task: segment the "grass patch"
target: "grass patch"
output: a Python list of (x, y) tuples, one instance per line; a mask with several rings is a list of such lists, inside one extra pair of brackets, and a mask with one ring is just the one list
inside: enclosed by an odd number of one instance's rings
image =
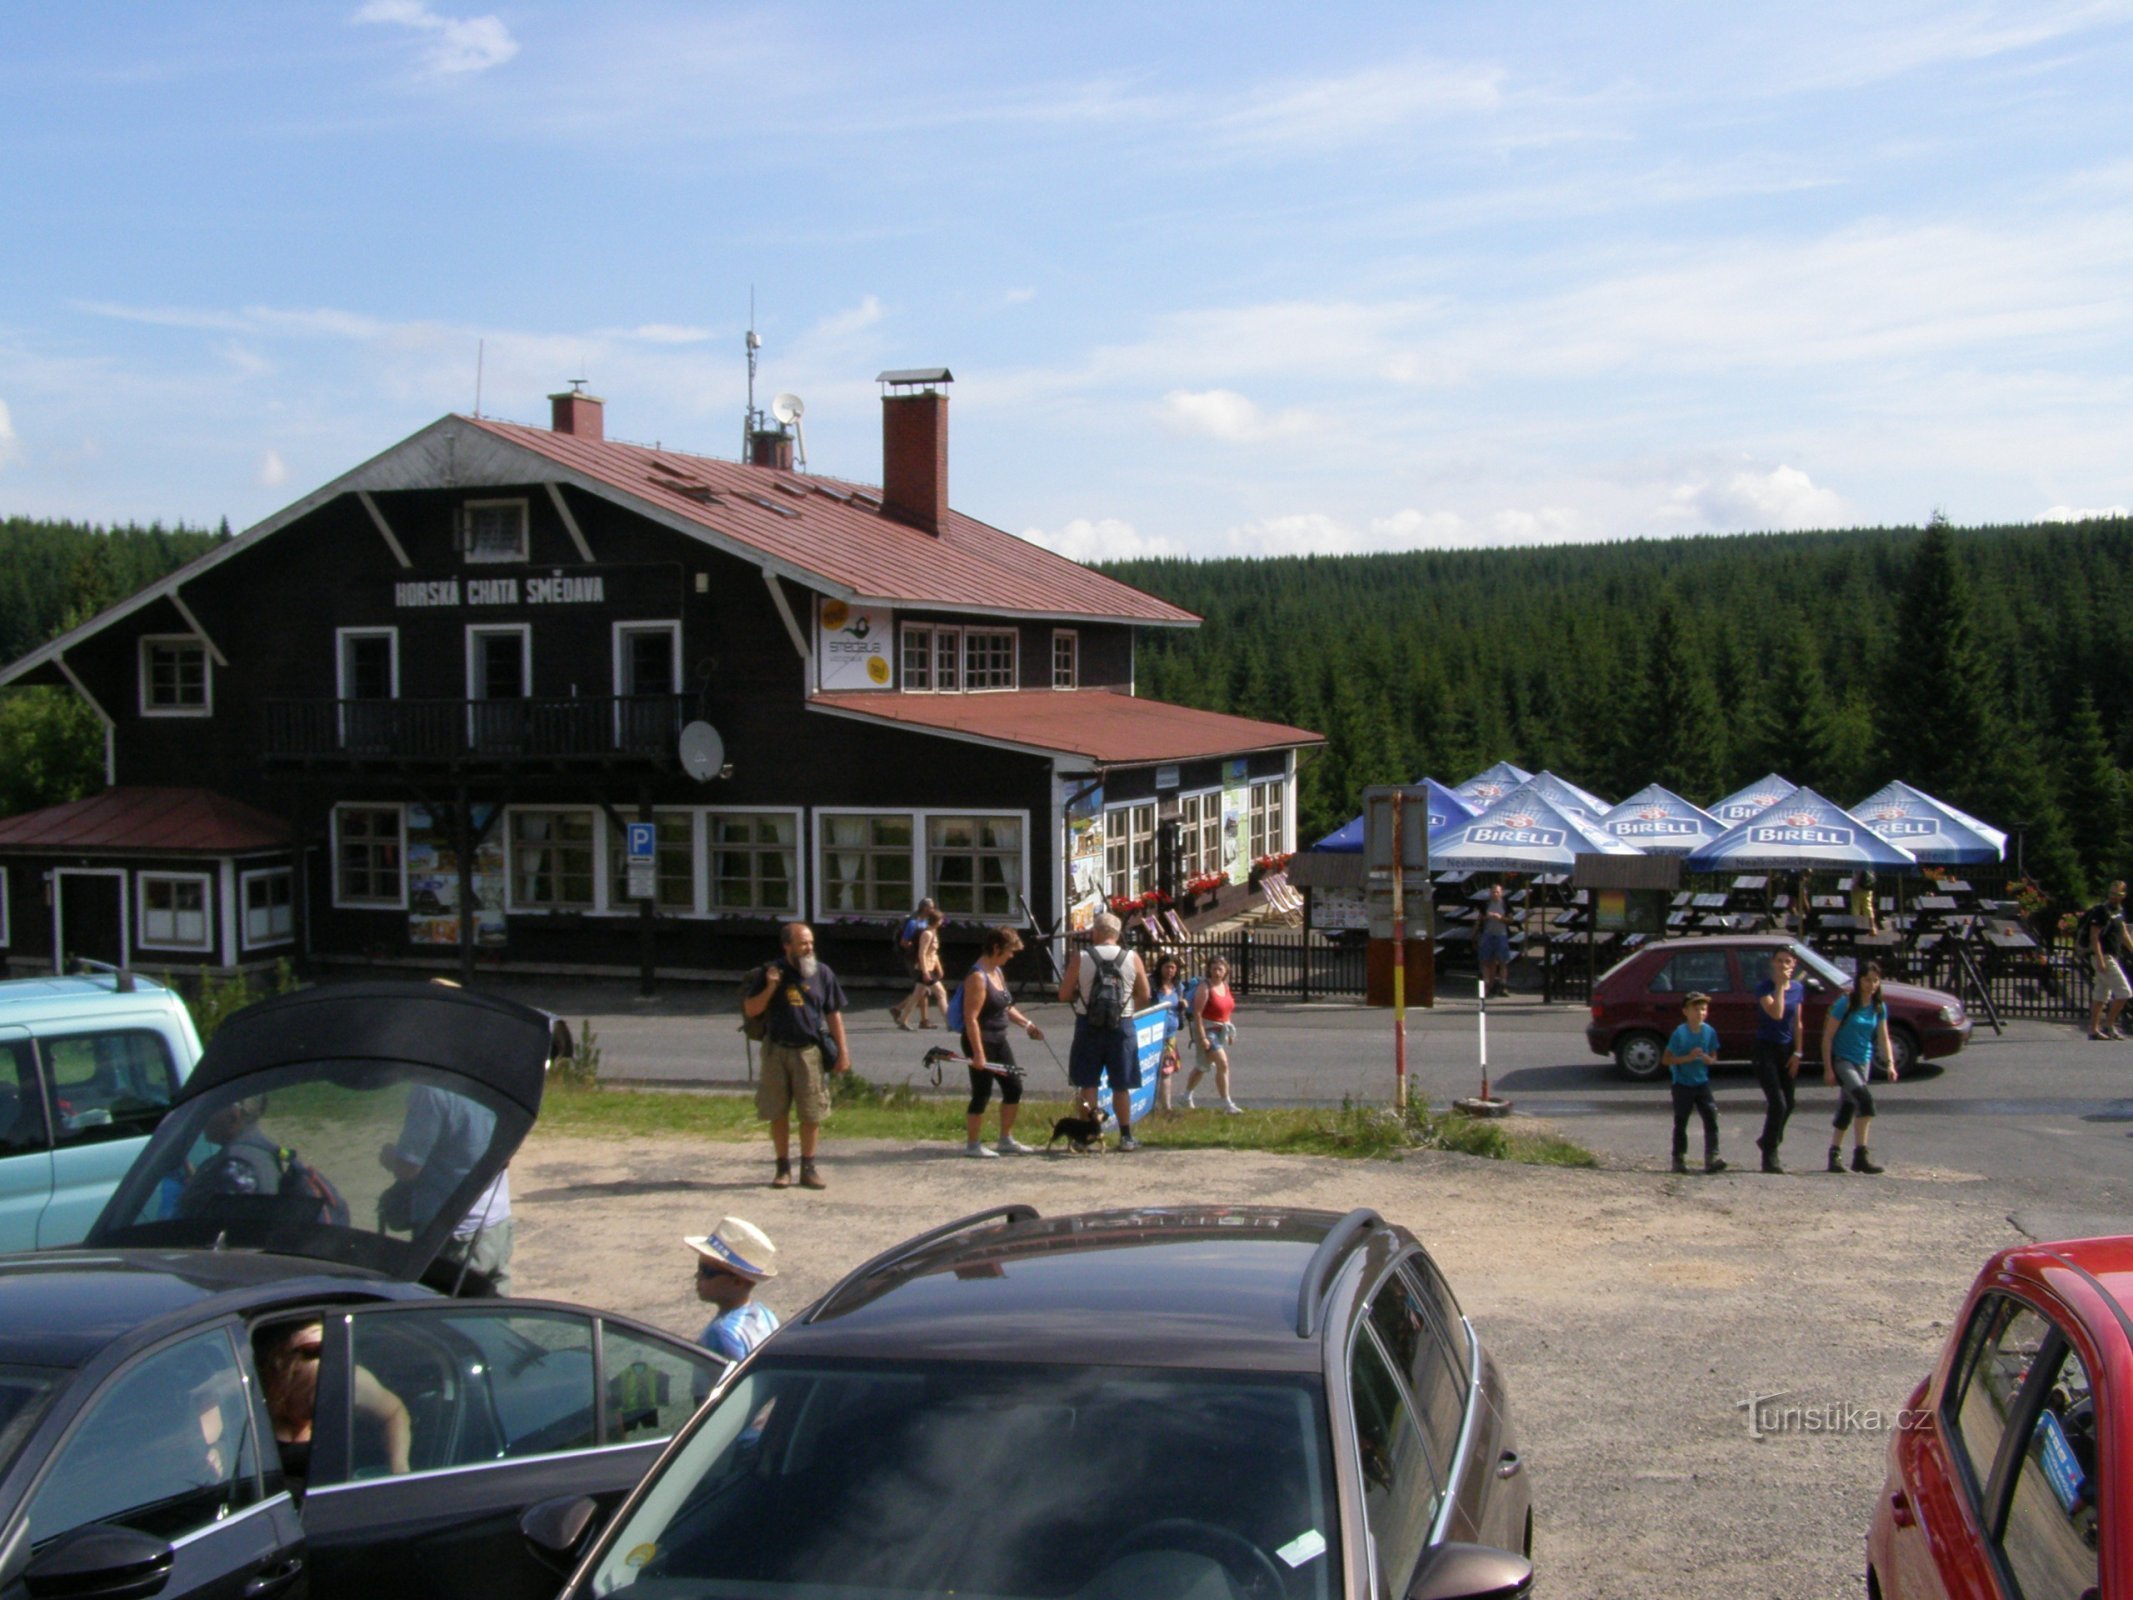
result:
[[(1256, 1110), (1234, 1115), (1204, 1110), (1152, 1117), (1135, 1128), (1146, 1147), (1235, 1149), (1350, 1158), (1394, 1158), (1411, 1149), (1438, 1149), (1527, 1164), (1587, 1167), (1597, 1165), (1593, 1154), (1568, 1139), (1507, 1124), (1435, 1111), (1416, 1100), (1405, 1113), (1348, 1103), (1340, 1107)], [(682, 1135), (742, 1142), (765, 1137), (750, 1095), (574, 1088), (557, 1081), (544, 1098), (538, 1128), (559, 1135), (623, 1137)], [(884, 1085), (853, 1075), (837, 1079), (835, 1113), (828, 1127), (835, 1137), (959, 1144), (965, 1136), (962, 1100), (921, 1095), (908, 1083)], [(1055, 1119), (1069, 1113), (1068, 1101), (1030, 1098), (1022, 1105), (1017, 1135), (1040, 1145)], [(997, 1132), (996, 1110), (986, 1113), (987, 1138)]]

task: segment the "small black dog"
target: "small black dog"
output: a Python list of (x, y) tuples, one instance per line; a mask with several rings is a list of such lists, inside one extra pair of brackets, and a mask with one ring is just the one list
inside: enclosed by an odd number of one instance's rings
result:
[(1079, 1155), (1102, 1152), (1102, 1122), (1092, 1117), (1068, 1116), (1057, 1119), (1053, 1125), (1051, 1137), (1045, 1148), (1049, 1151), (1061, 1138), (1067, 1139), (1070, 1149)]

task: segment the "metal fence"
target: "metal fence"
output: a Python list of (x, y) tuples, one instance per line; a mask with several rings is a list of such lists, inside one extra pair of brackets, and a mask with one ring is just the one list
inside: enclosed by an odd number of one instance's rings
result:
[[(1178, 954), (1191, 974), (1202, 974), (1217, 955), (1229, 961), (1231, 987), (1240, 997), (1315, 1000), (1358, 1000), (1365, 994), (1367, 950), (1361, 941), (1331, 939), (1292, 928), (1262, 930), (1244, 927), (1166, 943), (1159, 948)], [(1154, 947), (1141, 947), (1145, 959)]]

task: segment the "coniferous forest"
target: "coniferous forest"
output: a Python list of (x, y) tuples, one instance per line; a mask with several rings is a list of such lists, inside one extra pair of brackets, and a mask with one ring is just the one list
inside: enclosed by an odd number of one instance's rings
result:
[(1303, 766), (1298, 840), (1307, 844), (1356, 813), (1364, 785), (1430, 776), (1454, 784), (1499, 759), (1554, 771), (1613, 800), (1655, 781), (1705, 806), (1774, 770), (1847, 806), (1898, 777), (2020, 836), (2022, 866), (2058, 897), (2077, 896), (2128, 870), (2126, 768), (2133, 763), (2133, 520), (1958, 530), (1936, 518), (1928, 527), (1684, 538), (1497, 550), (1211, 561), (1137, 560), (1103, 569), (1204, 616), (1200, 630), (1143, 633), (1136, 688), (1148, 696), (1300, 725), (1328, 734), (1328, 748)]
[[(1706, 804), (1774, 770), (1847, 805), (1898, 776), (2019, 835), (2024, 867), (2059, 897), (2079, 896), (2133, 867), (2126, 784), (2133, 757), (2133, 520), (1959, 530), (1937, 520), (1927, 527), (1621, 541), (1609, 544), (1355, 556), (1113, 563), (1103, 570), (1203, 615), (1201, 629), (1143, 633), (1137, 687), (1143, 695), (1315, 728), (1330, 744), (1303, 766), (1298, 839), (1307, 843), (1355, 814), (1364, 785), (1430, 776), (1454, 783), (1500, 758), (1556, 772), (1613, 799), (1653, 781)], [(0, 660), (10, 660), (229, 537), (228, 531), (7, 519), (0, 522)], [(0, 816), (83, 795), (101, 784), (101, 736), (86, 708), (58, 690), (0, 692)]]

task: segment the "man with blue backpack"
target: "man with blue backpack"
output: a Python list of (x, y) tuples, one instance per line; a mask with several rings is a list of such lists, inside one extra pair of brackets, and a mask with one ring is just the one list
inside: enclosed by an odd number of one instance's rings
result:
[(1107, 910), (1094, 918), (1090, 945), (1069, 963), (1058, 988), (1057, 1000), (1074, 1005), (1077, 1020), (1068, 1063), (1069, 1082), (1078, 1090), (1083, 1116), (1095, 1119), (1100, 1082), (1108, 1075), (1120, 1135), (1118, 1149), (1129, 1152), (1140, 1148), (1132, 1130), (1131, 1091), (1139, 1087), (1140, 1077), (1133, 1017), (1149, 1001), (1149, 982), (1137, 955), (1120, 947), (1121, 921)]

